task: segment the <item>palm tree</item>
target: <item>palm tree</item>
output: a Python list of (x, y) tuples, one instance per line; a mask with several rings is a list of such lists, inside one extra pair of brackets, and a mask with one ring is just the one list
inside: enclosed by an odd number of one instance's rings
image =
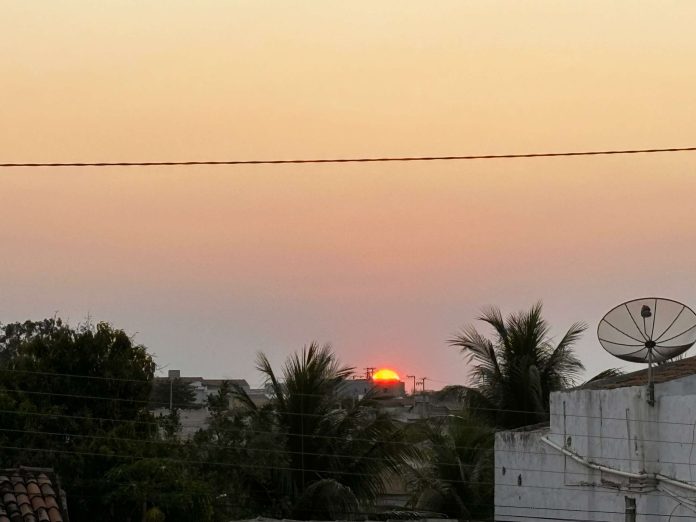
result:
[(494, 429), (470, 413), (462, 412), (461, 415), (451, 415), (430, 418), (420, 422), (420, 430), (416, 431), (420, 443), (426, 447), (425, 460), (410, 466), (408, 474), (410, 489), (415, 492), (413, 502), (415, 509), (421, 512), (439, 513), (461, 520), (489, 518), (492, 513), (493, 497), (493, 459)]
[(573, 346), (588, 326), (580, 321), (573, 324), (556, 345), (549, 334), (550, 328), (542, 316), (542, 303), (538, 302), (529, 310), (511, 314), (504, 318), (497, 307), (486, 308), (479, 319), (493, 328), (494, 336), (489, 339), (472, 326), (467, 327), (450, 341), (450, 345), (457, 347), (474, 362), (475, 385), (465, 393), (472, 408), (478, 409), (489, 417), (498, 427), (513, 428), (540, 422), (548, 418), (550, 392), (573, 386), (584, 367), (573, 351)]
[(271, 419), (272, 427), (282, 438), (286, 465), (274, 475), (274, 486), (278, 495), (288, 499), (288, 510), (279, 515), (302, 519), (332, 519), (346, 516), (365, 508), (384, 488), (384, 482), (389, 472), (397, 472), (406, 460), (418, 456), (418, 450), (403, 441), (403, 431), (388, 415), (372, 406), (369, 399), (347, 403), (340, 401), (339, 389), (354, 369), (341, 365), (329, 345), (321, 346), (314, 344), (290, 356), (283, 367), (282, 374), (278, 376), (265, 355), (259, 354), (257, 367), (265, 376), (270, 384), (274, 395), (272, 402), (265, 408), (257, 408), (241, 388), (236, 390), (237, 399), (247, 407), (250, 416)]

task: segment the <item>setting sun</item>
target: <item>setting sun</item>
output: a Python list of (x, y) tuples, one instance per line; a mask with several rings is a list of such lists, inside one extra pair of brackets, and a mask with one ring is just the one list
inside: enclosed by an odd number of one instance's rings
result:
[(399, 375), (394, 371), (390, 369), (380, 369), (374, 373), (372, 377), (374, 381), (389, 382), (396, 381), (400, 381)]

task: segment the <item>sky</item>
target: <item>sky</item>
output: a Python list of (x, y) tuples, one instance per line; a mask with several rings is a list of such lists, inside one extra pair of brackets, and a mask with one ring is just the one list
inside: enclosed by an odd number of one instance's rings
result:
[[(184, 375), (239, 378), (261, 384), (253, 360), (263, 350), (275, 365), (310, 342), (331, 342), (341, 361), (357, 368), (389, 366), (402, 374), (429, 378), (427, 388), (467, 382), (470, 365), (447, 341), (490, 304), (512, 313), (541, 300), (556, 339), (576, 320), (590, 326), (577, 348), (589, 376), (609, 367), (628, 366), (605, 353), (596, 340), (596, 324), (611, 307), (628, 299), (658, 294), (696, 306), (696, 227), (692, 226), (696, 152), (671, 154), (426, 163), (85, 169), (21, 169), (0, 171), (0, 323), (59, 315), (75, 324), (89, 316), (126, 330), (154, 353), (162, 372), (179, 368)], [(696, 146), (696, 3), (689, 1), (382, 1), (105, 1), (0, 2), (0, 162), (172, 161), (486, 154)]]

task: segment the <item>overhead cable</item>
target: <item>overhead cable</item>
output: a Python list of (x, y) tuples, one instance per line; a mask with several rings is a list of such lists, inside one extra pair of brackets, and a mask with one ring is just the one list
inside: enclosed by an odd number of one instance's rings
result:
[(415, 156), (332, 158), (294, 159), (229, 160), (158, 161), (78, 162), (10, 162), (0, 163), (0, 168), (39, 168), (72, 167), (76, 168), (131, 167), (194, 166), (272, 165), (295, 164), (346, 163), (401, 162), (451, 161), (472, 160), (518, 159), (531, 158), (587, 156), (686, 152), (696, 151), (696, 147), (673, 147), (671, 148), (625, 149), (554, 152), (490, 154), (433, 156)]

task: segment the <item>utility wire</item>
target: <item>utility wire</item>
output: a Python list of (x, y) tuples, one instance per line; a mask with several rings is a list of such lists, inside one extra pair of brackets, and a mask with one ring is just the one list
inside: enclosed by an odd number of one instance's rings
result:
[[(106, 422), (130, 425), (150, 426), (161, 428), (162, 423), (133, 419), (117, 419), (34, 411), (0, 410), (0, 414), (26, 416), (49, 417), (55, 419), (65, 419), (82, 420), (96, 422)], [(606, 435), (591, 435), (565, 431), (564, 435), (576, 438), (593, 439), (627, 440), (625, 437)], [(296, 433), (282, 431), (262, 430), (244, 428), (243, 432), (265, 435), (292, 436), (300, 436)], [(431, 443), (430, 446), (434, 448), (480, 450), (481, 447)], [(313, 439), (332, 440), (344, 440), (344, 436), (336, 436), (314, 433), (305, 436)], [(686, 444), (681, 440), (653, 439), (643, 439), (643, 441), (660, 443), (681, 445)], [(524, 451), (504, 448), (503, 453), (516, 453), (548, 455), (544, 452)], [(392, 440), (382, 440), (396, 446), (401, 445), (411, 446), (413, 442)], [(352, 441), (374, 443), (377, 439), (353, 437)], [(659, 460), (645, 461), (666, 464), (683, 464), (683, 462)], [(620, 461), (627, 460), (621, 457), (613, 457), (605, 456), (604, 459)], [(71, 433), (61, 433), (66, 436), (78, 436), (91, 437), (88, 435), (82, 435)], [(109, 436), (113, 440), (129, 440), (124, 438)], [(221, 432), (234, 432), (234, 429), (226, 429)], [(14, 432), (23, 430), (10, 430)], [(45, 434), (56, 434), (47, 432)]]
[(674, 147), (672, 148), (626, 149), (582, 151), (495, 154), (477, 155), (426, 156), (382, 157), (331, 158), (321, 159), (277, 159), (255, 160), (212, 160), (190, 161), (141, 161), (107, 162), (30, 162), (23, 163), (15, 162), (0, 163), (0, 168), (74, 167), (78, 168), (89, 167), (153, 167), (160, 166), (245, 165), (313, 164), (324, 163), (358, 163), (381, 162), (411, 162), (509, 159), (552, 157), (592, 156), (682, 152), (696, 151), (696, 147)]
[[(161, 456), (141, 456), (132, 454), (116, 453), (108, 453), (92, 451), (84, 451), (50, 448), (31, 447), (8, 445), (0, 445), (0, 449), (15, 451), (39, 452), (53, 454), (80, 455), (88, 457), (98, 457), (110, 459), (121, 459), (138, 461), (143, 460), (155, 459), (175, 463), (198, 465), (209, 465), (237, 469), (269, 470), (284, 471), (304, 471), (311, 473), (330, 475), (356, 476), (358, 477), (375, 476), (371, 473), (354, 471), (294, 467), (290, 465), (268, 465), (257, 463), (234, 462), (203, 459), (191, 459)], [(471, 481), (454, 479), (447, 482), (474, 485), (490, 486), (495, 485), (495, 481)], [(525, 488), (545, 490), (567, 491), (566, 487), (535, 485), (537, 484), (526, 484)], [(590, 484), (581, 486), (589, 490), (593, 488)], [(499, 484), (509, 486), (512, 484)]]
[[(122, 437), (107, 435), (90, 435), (67, 432), (56, 432), (36, 430), (28, 430), (8, 428), (0, 428), (0, 433), (13, 433), (31, 435), (43, 435), (51, 437), (71, 438), (113, 441), (161, 446), (169, 446), (182, 447), (182, 440), (143, 439)], [(283, 449), (254, 448), (243, 444), (237, 445), (233, 444), (217, 445), (213, 443), (202, 443), (192, 446), (197, 449), (212, 449), (225, 453), (235, 450), (241, 450), (253, 453), (288, 455), (300, 455), (302, 452)], [(385, 462), (384, 458), (361, 455), (349, 455), (332, 452), (307, 452), (303, 454), (319, 457), (327, 457), (349, 459), (356, 461), (366, 461)], [(496, 466), (495, 470), (499, 470), (526, 472), (540, 472), (553, 474), (586, 476), (587, 472), (560, 471), (541, 468), (520, 468)], [(449, 448), (480, 450), (481, 447), (445, 446)], [(517, 450), (513, 450), (514, 453), (530, 454), (528, 453), (543, 454), (542, 452), (533, 452)], [(662, 460), (661, 463), (668, 464), (672, 462)], [(493, 484), (489, 482), (478, 482), (482, 484)], [(453, 462), (452, 466), (459, 466)]]
[[(0, 387), (0, 392), (11, 392), (21, 394), (50, 396), (91, 400), (97, 400), (132, 403), (136, 403), (153, 406), (168, 406), (169, 402), (107, 396), (100, 396), (81, 394), (71, 394), (55, 392), (28, 390), (17, 388)], [(66, 373), (35, 371), (4, 368), (0, 368), (0, 373), (9, 373), (68, 378), (93, 379), (101, 381), (124, 382), (129, 382), (146, 384), (167, 381), (168, 377), (156, 377), (152, 380), (142, 379), (127, 379), (123, 378)], [(564, 416), (583, 419), (614, 420), (624, 422), (628, 421), (638, 423), (655, 423), (663, 425), (694, 426), (693, 422), (659, 419), (641, 419), (629, 417), (618, 417), (590, 415), (586, 415), (575, 413), (565, 413)], [(462, 405), (467, 412), (477, 412), (532, 413), (526, 410), (490, 408)], [(284, 415), (301, 415), (311, 417), (322, 417), (322, 414), (287, 412)], [(292, 395), (310, 397), (327, 397), (327, 394), (305, 394), (293, 392)], [(122, 419), (98, 418), (91, 419), (107, 421), (122, 422)], [(188, 409), (179, 404), (174, 404), (179, 409)], [(561, 415), (552, 412), (550, 416)], [(143, 422), (148, 425), (153, 423)], [(433, 416), (437, 418), (442, 416)]]
[[(0, 446), (0, 449), (19, 451), (30, 451), (63, 454), (79, 455), (89, 457), (101, 457), (111, 459), (143, 460), (154, 459), (169, 462), (196, 465), (207, 465), (237, 468), (266, 469), (284, 471), (305, 471), (320, 474), (356, 476), (367, 476), (371, 474), (336, 470), (332, 471), (328, 470), (293, 468), (288, 466), (267, 466), (256, 464), (249, 464), (193, 459), (184, 459), (168, 457), (142, 457), (129, 454), (107, 454), (98, 452), (63, 450), (14, 446)], [(526, 510), (561, 511), (567, 512), (588, 513), (623, 514), (622, 512), (595, 509), (589, 510), (585, 509), (548, 507), (544, 506), (524, 506), (499, 504), (495, 507)], [(544, 486), (531, 484), (526, 484), (524, 488), (554, 491), (569, 491), (567, 487)], [(492, 481), (466, 481), (456, 480), (449, 482), (473, 485), (496, 485)], [(577, 487), (576, 491), (593, 491), (597, 486), (590, 484)], [(570, 519), (553, 517), (547, 520), (571, 520), (576, 522), (580, 519)], [(647, 516), (661, 516), (656, 513), (642, 513)], [(675, 518), (693, 518), (690, 516), (675, 516)], [(522, 515), (504, 515), (518, 518)], [(512, 486), (512, 484), (499, 484), (501, 486)], [(535, 516), (534, 518), (546, 519), (546, 517)]]
[[(136, 403), (153, 406), (169, 406), (169, 401), (162, 402), (138, 399), (78, 394), (68, 394), (53, 392), (26, 390), (15, 388), (0, 387), (0, 391), (11, 392), (22, 394), (51, 396), (91, 400), (99, 400)], [(627, 421), (638, 423), (654, 423), (664, 425), (694, 426), (694, 422), (677, 421), (662, 419), (641, 419), (629, 417), (619, 417), (588, 415), (573, 413), (565, 413), (567, 417), (604, 420)], [(98, 379), (104, 381), (150, 383), (154, 381), (71, 374), (5, 369), (0, 369), (0, 373), (19, 373), (55, 377)], [(496, 412), (530, 414), (529, 410), (520, 410), (491, 408), (463, 405), (463, 409), (469, 412)], [(319, 414), (292, 412), (287, 412), (286, 415), (306, 416), (310, 417), (323, 415)], [(326, 397), (326, 394), (312, 394), (292, 393), (296, 396), (313, 397)], [(167, 377), (154, 377), (162, 382), (166, 381)], [(178, 404), (174, 404), (179, 409), (187, 409)], [(118, 422), (118, 419), (102, 419), (107, 421), (112, 420)], [(551, 416), (560, 414), (551, 412)]]

